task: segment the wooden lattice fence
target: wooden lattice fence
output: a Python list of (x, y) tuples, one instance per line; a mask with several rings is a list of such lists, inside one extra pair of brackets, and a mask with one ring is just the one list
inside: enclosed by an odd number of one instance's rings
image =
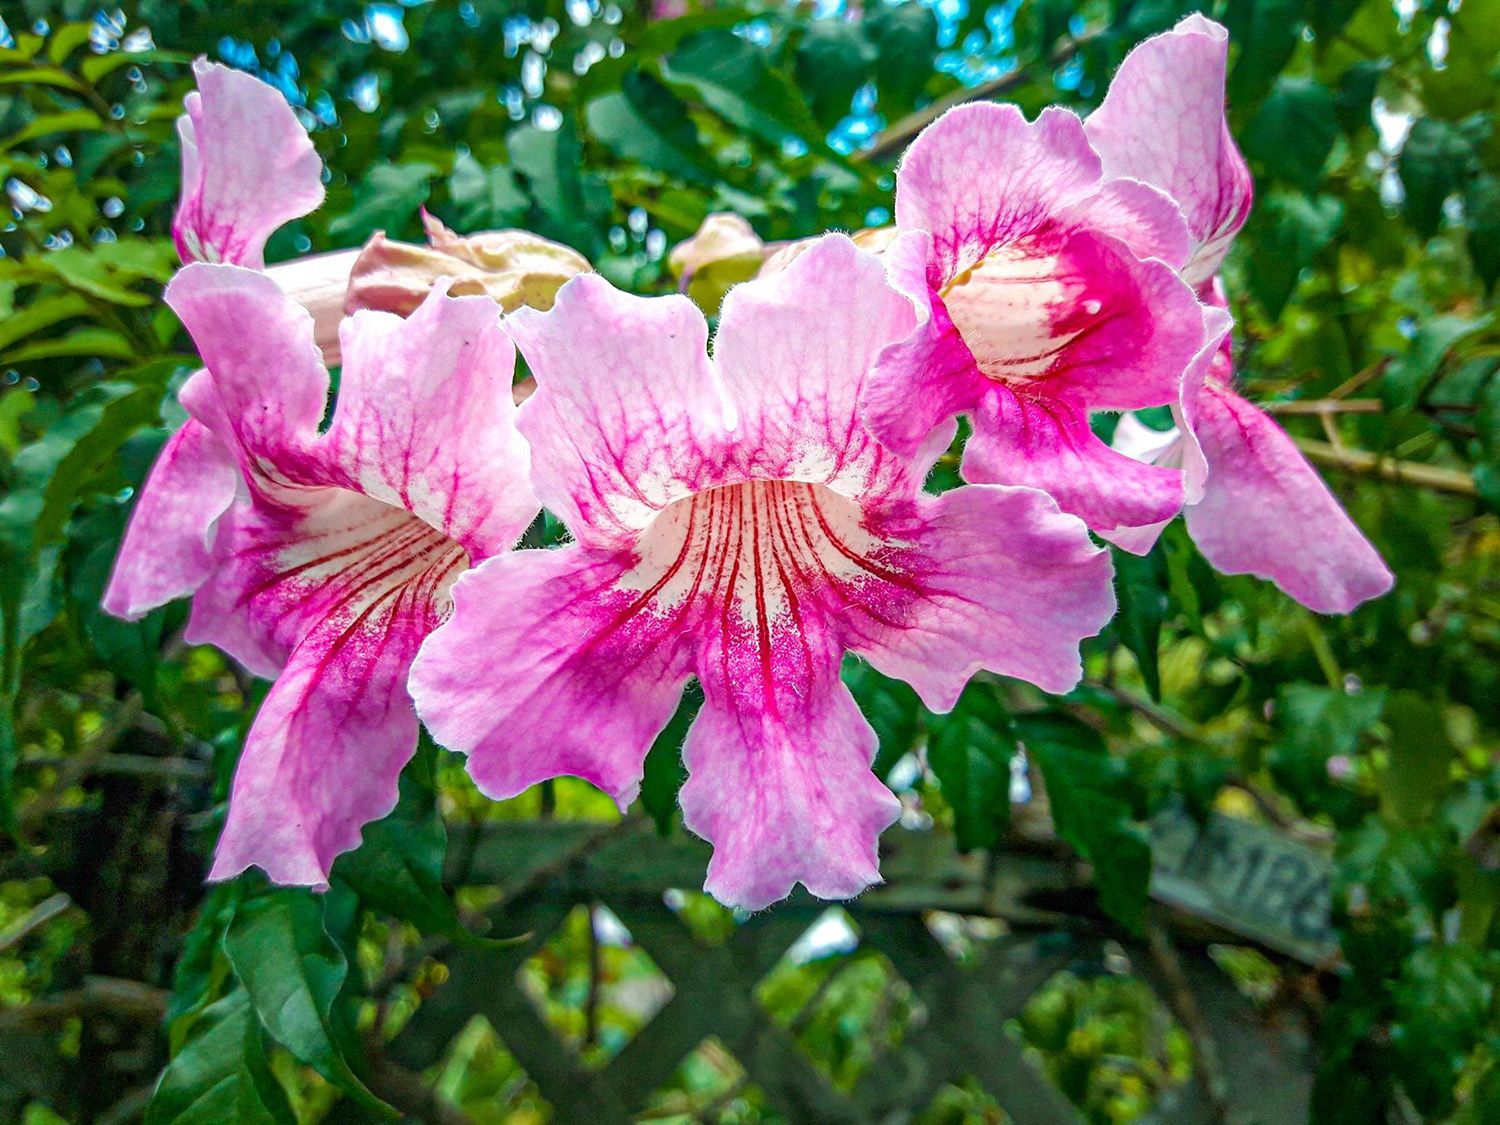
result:
[[(740, 922), (719, 945), (702, 942), (669, 904), (676, 889), (700, 886), (708, 854), (706, 846), (680, 833), (663, 839), (645, 824), (526, 823), (490, 825), (469, 841), (455, 841), (451, 878), (457, 883), (497, 887), (502, 898), (489, 914), (496, 934), (527, 933), (526, 941), (506, 947), (444, 949), (448, 975), (389, 1046), (389, 1057), (410, 1070), (428, 1069), (475, 1014), (485, 1016), (562, 1122), (631, 1121), (692, 1052), (711, 1036), (737, 1060), (773, 1111), (794, 1122), (896, 1122), (920, 1112), (948, 1082), (976, 1081), (1021, 1125), (1078, 1120), (1072, 1107), (1027, 1057), (1005, 1026), (1048, 979), (1063, 969), (1128, 958), (1130, 972), (1146, 980), (1189, 1032), (1197, 1058), (1193, 1082), (1169, 1092), (1156, 1107), (1157, 1121), (1290, 1121), (1304, 1120), (1310, 1075), (1306, 1037), (1298, 1025), (1268, 1025), (1206, 954), (1210, 939), (1245, 940), (1161, 905), (1143, 940), (1121, 933), (1089, 913), (1086, 874), (1068, 857), (1045, 850), (959, 856), (943, 833), (893, 831), (883, 847), (887, 883), (846, 906), (862, 948), (879, 951), (920, 1002), (922, 1017), (846, 1091), (838, 1089), (756, 999), (756, 987), (828, 908), (804, 894)], [(548, 1025), (517, 975), (580, 904), (607, 906), (670, 982), (671, 999), (603, 1066), (591, 1066)], [(999, 936), (976, 955), (957, 960), (928, 924), (936, 913), (1000, 920)]]

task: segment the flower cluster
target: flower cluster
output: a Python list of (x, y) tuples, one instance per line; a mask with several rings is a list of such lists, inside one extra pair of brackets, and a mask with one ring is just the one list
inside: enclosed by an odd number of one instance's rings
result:
[[(900, 806), (870, 769), (877, 739), (839, 675), (846, 652), (913, 686), (930, 709), (947, 710), (979, 669), (1067, 692), (1081, 677), (1079, 646), (1114, 614), (1110, 559), (1089, 533), (1143, 553), (1175, 514), (1219, 570), (1264, 576), (1316, 611), (1341, 613), (1390, 588), (1389, 572), (1285, 434), (1232, 388), (1230, 328), (1217, 269), (1250, 208), (1250, 179), (1223, 118), (1225, 32), (1197, 15), (1135, 49), (1087, 120), (1053, 107), (1029, 122), (1015, 107), (978, 103), (949, 111), (914, 141), (897, 174), (894, 229), (828, 235), (769, 252), (743, 221), (718, 217), (673, 256), (683, 280), (732, 277), (714, 332), (689, 298), (621, 293), (572, 252), (520, 231), (460, 237), (430, 219), (428, 247), (389, 242), (264, 269), (268, 234), (322, 202), (321, 167), (304, 131), (276, 92), (245, 75), (203, 63), (181, 124), (184, 189), (173, 233), (186, 263), (165, 293), (205, 361), (180, 392), (189, 419), (163, 449), (134, 513), (104, 604), (126, 618), (192, 594), (187, 640), (213, 643), (273, 684), (244, 746), (212, 875), (224, 879), (256, 864), (278, 882), (326, 886), (331, 861), (392, 807), (422, 719), (437, 742), (465, 754), (476, 785), (498, 799), (560, 774), (585, 778), (625, 807), (639, 791), (645, 755), (695, 677), (705, 700), (686, 738), (685, 823), (715, 846), (706, 887), (724, 902), (757, 910), (802, 884), (821, 897), (851, 896), (878, 879), (877, 840)], [(1124, 414), (1113, 447), (1094, 435), (1091, 413), (1170, 406), (1178, 429), (1160, 434)], [(934, 496), (922, 482), (956, 435), (958, 414), (969, 418), (960, 486)], [(514, 549), (543, 506), (568, 527), (566, 546)], [(327, 424), (328, 364), (341, 366), (337, 401)], [(518, 348), (536, 387), (513, 388)]]

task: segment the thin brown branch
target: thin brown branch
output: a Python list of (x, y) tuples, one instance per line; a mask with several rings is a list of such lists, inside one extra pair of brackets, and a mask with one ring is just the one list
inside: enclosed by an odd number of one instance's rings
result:
[(1330, 400), (1344, 399), (1374, 379), (1382, 375), (1391, 362), (1392, 357), (1384, 357), (1356, 373), (1327, 394), (1326, 398)]
[(40, 929), (57, 916), (72, 907), (73, 902), (67, 894), (59, 892), (42, 901), (34, 907), (12, 925), (0, 933), (0, 954), (17, 945), (32, 933)]
[(1090, 680), (1089, 685), (1136, 712), (1163, 731), (1189, 741), (1202, 741), (1205, 736), (1202, 728), (1197, 724), (1151, 701), (1103, 682)]
[(1229, 1119), (1230, 1109), (1228, 1089), (1217, 1044), (1201, 1013), (1194, 994), (1167, 931), (1159, 922), (1152, 920), (1147, 927), (1147, 944), (1150, 955), (1166, 993), (1164, 999), (1172, 1013), (1187, 1034), (1194, 1048), (1193, 1081), (1199, 1086), (1213, 1121), (1224, 1122)]
[[(1022, 85), (1032, 77), (1034, 68), (1043, 61), (1039, 60), (991, 80), (972, 87), (960, 88), (907, 115), (880, 132), (869, 146), (853, 155), (852, 160), (867, 162), (877, 161), (898, 152), (930, 123), (954, 106), (968, 102), (996, 98)], [(1067, 63), (1086, 44), (1102, 33), (1096, 30), (1061, 42), (1044, 63), (1048, 69), (1055, 69)]]
[(1477, 488), (1471, 473), (1385, 457), (1363, 450), (1335, 447), (1330, 443), (1302, 438), (1294, 438), (1295, 444), (1312, 463), (1359, 475), (1371, 476), (1381, 480), (1453, 494), (1472, 497), (1477, 495)]
[(24, 810), (20, 819), (23, 831), (31, 832), (61, 804), (68, 790), (82, 782), (135, 724), (143, 712), (143, 701), (139, 691), (133, 691), (118, 703), (103, 725), (80, 751), (68, 759), (60, 769), (55, 783), (47, 790), (39, 794)]
[(1261, 407), (1268, 413), (1276, 415), (1376, 414), (1382, 412), (1384, 405), (1379, 399), (1345, 399), (1325, 398), (1313, 400), (1294, 400), (1262, 403)]
[(0, 1009), (0, 1031), (43, 1031), (52, 1029), (76, 1017), (111, 1015), (144, 1023), (159, 1022), (164, 1015), (169, 994), (164, 990), (141, 982), (112, 977), (86, 976), (82, 987), (19, 1006)]

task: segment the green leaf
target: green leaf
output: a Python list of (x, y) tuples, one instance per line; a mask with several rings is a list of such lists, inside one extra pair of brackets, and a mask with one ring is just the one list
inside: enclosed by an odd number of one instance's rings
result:
[(413, 226), (419, 209), (429, 198), (432, 178), (439, 172), (435, 166), (424, 162), (382, 163), (372, 166), (357, 183), (352, 204), (346, 212), (333, 219), (329, 226), (330, 235), (341, 242), (350, 243), (364, 240), (377, 229), (398, 233)]
[(75, 109), (55, 113), (39, 115), (15, 132), (5, 135), (0, 141), (0, 152), (4, 152), (25, 143), (41, 137), (47, 137), (62, 133), (95, 132), (110, 129), (111, 123), (91, 110)]
[(48, 58), (55, 63), (62, 63), (78, 49), (89, 41), (91, 32), (91, 24), (84, 22), (64, 24), (53, 32), (48, 43), (46, 53)]
[(843, 661), (842, 676), (865, 717), (876, 731), (879, 745), (873, 768), (876, 775), (884, 779), (896, 762), (913, 748), (924, 729), (926, 712), (916, 692), (905, 682), (887, 677), (877, 671), (867, 662), (851, 655)]
[(1500, 277), (1500, 176), (1486, 174), (1474, 179), (1467, 187), (1464, 197), (1467, 226), (1467, 245), (1475, 269), (1487, 290), (1493, 290)]
[(1304, 809), (1312, 813), (1358, 813), (1360, 805), (1344, 790), (1334, 785), (1329, 773), (1329, 759), (1336, 757), (1349, 758), (1357, 751), (1362, 736), (1378, 721), (1385, 703), (1385, 691), (1376, 688), (1351, 695), (1341, 689), (1303, 683), (1285, 684), (1277, 692), (1275, 711), (1276, 740), (1269, 752), (1266, 764), (1279, 786)]
[(1295, 51), (1307, 0), (1230, 0), (1224, 18), (1231, 44), (1239, 49), (1237, 58), (1230, 72), (1226, 88), (1229, 104), (1242, 112), (1253, 110), (1269, 91)]
[(1144, 828), (1134, 820), (1131, 806), (1122, 794), (1127, 791), (1123, 765), (1110, 755), (1097, 732), (1077, 721), (1059, 714), (1035, 714), (1016, 717), (1015, 732), (1042, 773), (1057, 833), (1093, 865), (1101, 909), (1132, 930), (1139, 930), (1147, 896), (1151, 867), (1150, 840)]
[(1390, 731), (1387, 764), (1378, 781), (1383, 812), (1393, 821), (1414, 827), (1427, 822), (1448, 787), (1450, 768), (1458, 753), (1447, 735), (1441, 708), (1417, 692), (1401, 690), (1392, 693), (1385, 704), (1383, 719)]
[[(21, 650), (51, 619), (57, 608), (52, 579), (58, 556), (56, 545), (85, 485), (103, 465), (111, 461), (127, 437), (157, 416), (161, 389), (114, 383), (99, 385), (79, 401), (83, 403), (16, 455), (10, 491), (0, 503), (0, 711), (8, 712), (19, 686)], [(0, 741), (0, 823), (9, 823), (12, 810), (10, 786), (15, 747), (11, 741)]]
[(832, 126), (850, 112), (854, 94), (868, 79), (878, 51), (866, 38), (862, 24), (835, 18), (814, 21), (797, 47), (795, 58), (795, 74), (798, 85), (807, 93), (813, 110), (822, 123)]
[(1168, 577), (1163, 552), (1155, 550), (1143, 557), (1114, 548), (1115, 585), (1119, 610), (1114, 626), (1122, 643), (1135, 657), (1144, 682), (1152, 698), (1160, 701), (1159, 643), (1161, 627), (1166, 615), (1168, 603), (1167, 590)]
[(659, 832), (664, 835), (669, 834), (677, 808), (678, 795), (687, 775), (680, 755), (688, 731), (702, 706), (703, 698), (701, 687), (694, 681), (687, 688), (672, 719), (657, 736), (645, 760), (641, 794), (642, 806), (655, 823)]
[(135, 345), (118, 331), (100, 326), (83, 326), (75, 329), (60, 337), (36, 340), (0, 354), (0, 363), (13, 364), (60, 357), (92, 357), (128, 360), (137, 354)]
[(81, 295), (74, 293), (65, 293), (31, 300), (23, 307), (0, 319), (0, 352), (28, 336), (62, 321), (88, 313), (90, 309), (89, 302)]
[(224, 986), (231, 978), (232, 971), (223, 948), (223, 938), (244, 890), (240, 881), (212, 884), (199, 908), (196, 922), (184, 939), (181, 953), (173, 970), (172, 991), (166, 1014), (169, 1039), (174, 1053), (180, 1048), (193, 1024), (193, 1017), (219, 998)]
[(93, 648), (106, 666), (141, 692), (148, 710), (156, 706), (156, 676), (166, 612), (158, 609), (136, 621), (126, 621), (102, 611), (101, 602), (113, 566), (125, 525), (125, 513), (122, 507), (112, 507), (79, 520), (69, 548), (70, 558), (68, 567), (70, 614), (76, 616)]
[(950, 713), (930, 717), (927, 762), (940, 783), (945, 800), (953, 811), (956, 842), (961, 851), (995, 846), (1008, 826), (1010, 818), (1010, 764), (1017, 747), (1008, 715), (990, 683), (971, 681)]
[(1316, 191), (1325, 164), (1339, 133), (1336, 99), (1327, 88), (1311, 77), (1279, 77), (1272, 91), (1245, 130), (1242, 139), (1245, 153), (1270, 174), (1308, 192)]
[(732, 124), (778, 144), (789, 137), (815, 138), (822, 135), (797, 87), (786, 75), (772, 67), (768, 52), (727, 30), (713, 28), (687, 37), (664, 63), (663, 72), (668, 81), (692, 89), (713, 110)]
[(685, 104), (667, 86), (649, 74), (631, 70), (622, 79), (620, 88), (588, 103), (583, 114), (590, 133), (617, 155), (690, 182), (712, 182), (715, 177), (715, 160), (705, 148)]
[(338, 857), (332, 875), (355, 891), (364, 905), (413, 923), (424, 933), (445, 936), (466, 944), (487, 944), (464, 928), (453, 902), (440, 884), (447, 847), (447, 833), (431, 795), (405, 777), (401, 779), (399, 804), (388, 816), (365, 827), (360, 848)]
[(1420, 324), (1405, 353), (1388, 367), (1381, 379), (1380, 390), (1382, 400), (1392, 410), (1409, 409), (1415, 406), (1450, 351), (1463, 340), (1488, 327), (1493, 317), (1487, 315), (1473, 318), (1450, 314), (1427, 318)]
[(291, 1125), (296, 1119), (286, 1095), (269, 1068), (263, 1035), (247, 994), (242, 988), (205, 1009), (194, 1023), (190, 1036), (165, 1069), (145, 1115), (146, 1125)]
[(868, 9), (863, 28), (877, 51), (875, 72), (879, 105), (888, 116), (910, 112), (933, 72), (937, 51), (938, 24), (936, 14), (930, 7), (920, 4), (880, 4)]
[(1407, 960), (1399, 980), (1393, 983), (1392, 992), (1396, 1013), (1391, 1032), (1398, 1076), (1412, 1100), (1434, 1119), (1446, 1119), (1455, 1105), (1455, 1091), (1469, 1055), (1488, 1029), (1493, 1034), (1493, 1006), (1500, 969), (1494, 956), (1463, 945), (1432, 945), (1418, 950)]
[(1326, 195), (1309, 198), (1299, 193), (1274, 190), (1258, 202), (1243, 238), (1258, 249), (1246, 262), (1248, 284), (1251, 294), (1262, 304), (1269, 318), (1278, 319), (1299, 282), (1303, 270), (1312, 265), (1318, 254), (1332, 241), (1342, 222), (1345, 207), (1340, 200)]
[(1448, 197), (1461, 188), (1478, 168), (1471, 132), (1452, 123), (1424, 117), (1414, 123), (1398, 157), (1397, 168), (1405, 193), (1403, 208), (1407, 219), (1421, 236), (1430, 237), (1436, 233), (1442, 221), (1443, 206)]
[(333, 1019), (333, 1003), (349, 970), (345, 956), (323, 928), (321, 902), (305, 889), (288, 889), (240, 903), (226, 933), (223, 947), (266, 1032), (299, 1060), (311, 1066), (367, 1109), (388, 1117), (391, 1109), (369, 1092), (350, 1067)]
[(512, 131), (507, 140), (513, 168), (525, 178), (529, 192), (540, 211), (542, 219), (539, 232), (577, 248), (587, 256), (595, 256), (601, 244), (596, 221), (608, 211), (611, 203), (608, 192), (597, 178), (581, 174), (582, 154), (577, 135), (567, 127), (547, 131), (527, 124)]
[(459, 152), (448, 183), (450, 197), (455, 209), (455, 224), (459, 230), (499, 229), (517, 226), (524, 222), (529, 205), (529, 198), (521, 188), (512, 169), (504, 165), (484, 167), (468, 152)]

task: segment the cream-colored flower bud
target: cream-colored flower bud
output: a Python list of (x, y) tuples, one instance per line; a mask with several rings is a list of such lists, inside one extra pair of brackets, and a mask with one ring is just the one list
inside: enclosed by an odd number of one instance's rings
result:
[(503, 230), (460, 236), (424, 212), (423, 220), (429, 243), (425, 246), (394, 241), (377, 231), (359, 253), (350, 277), (344, 306), (347, 312), (372, 308), (408, 316), (425, 298), (438, 278), (449, 278), (451, 295), (489, 295), (507, 314), (524, 305), (544, 311), (550, 308), (559, 288), (569, 279), (592, 269), (587, 260), (574, 250), (525, 231)]
[(679, 290), (685, 293), (708, 314), (716, 313), (727, 290), (734, 285), (756, 276), (767, 254), (767, 247), (747, 221), (734, 213), (720, 212), (708, 215), (693, 236), (674, 247), (668, 259), (669, 269), (679, 282)]

